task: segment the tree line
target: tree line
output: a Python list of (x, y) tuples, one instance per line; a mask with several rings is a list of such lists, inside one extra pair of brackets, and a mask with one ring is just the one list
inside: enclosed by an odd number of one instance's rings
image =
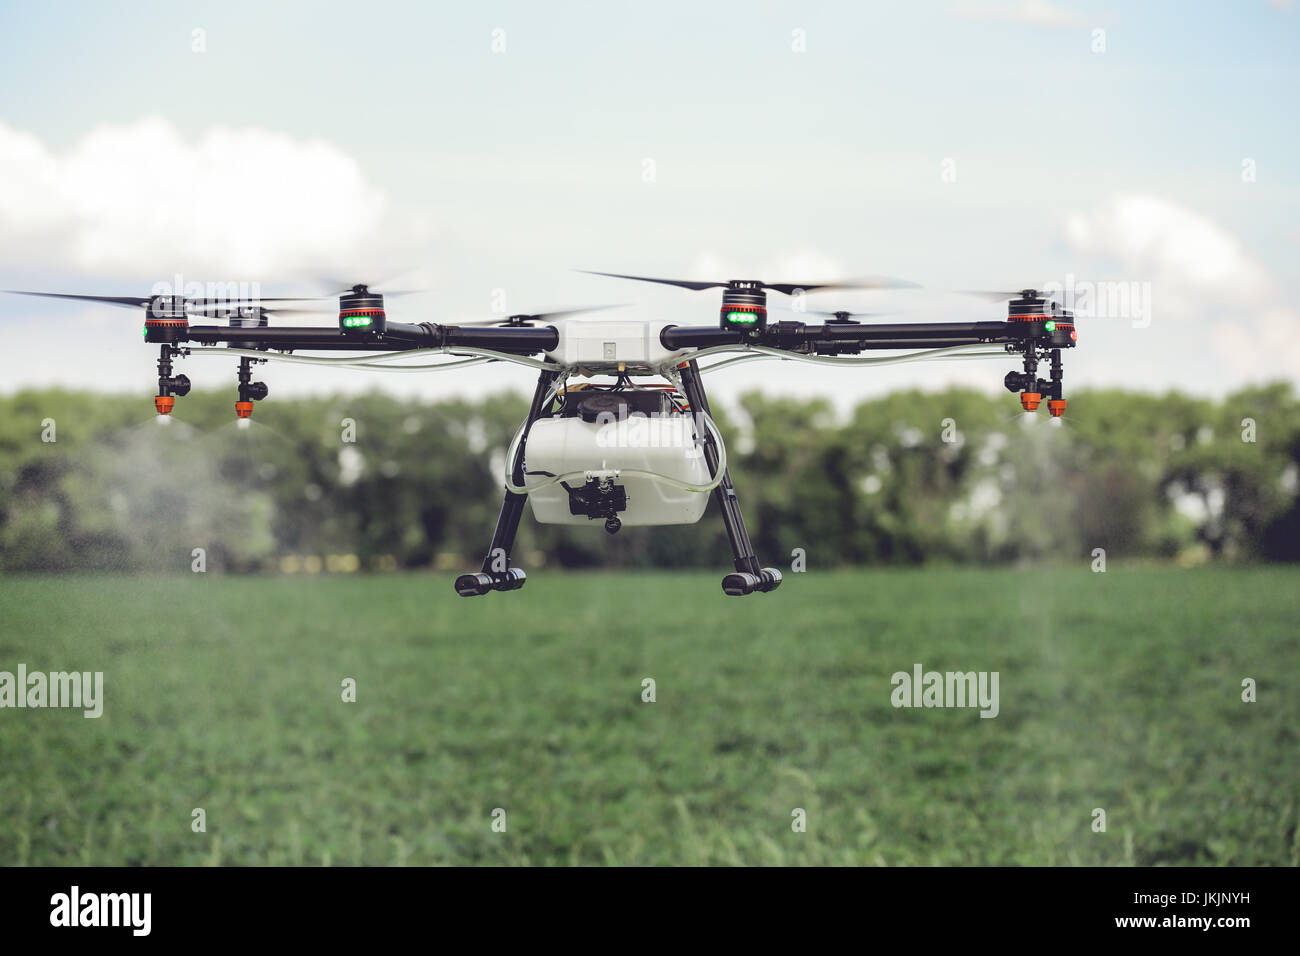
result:
[[(947, 562), (1088, 561), (1098, 554), (1184, 561), (1300, 559), (1300, 402), (1289, 382), (1248, 388), (1220, 400), (1107, 389), (1074, 393), (1064, 420), (1021, 415), (1013, 397), (957, 388), (931, 392), (903, 391), (860, 403), (846, 418), (826, 402), (752, 393), (717, 416), (754, 544), (765, 563), (787, 567), (799, 548), (810, 566)], [(526, 410), (527, 399), (511, 393), (475, 400), (413, 401), (382, 394), (269, 400), (258, 406), (252, 426), (236, 425), (229, 392), (193, 393), (177, 403), (173, 421), (160, 425), (139, 397), (53, 389), (21, 392), (0, 399), (0, 571), (189, 570), (198, 552), (208, 570), (387, 570), (429, 567), (469, 570), (483, 558), (500, 504), (505, 449)], [(514, 563), (574, 567), (730, 567), (730, 551), (714, 503), (698, 525), (624, 529), (611, 538), (595, 520), (588, 529), (522, 524)]]

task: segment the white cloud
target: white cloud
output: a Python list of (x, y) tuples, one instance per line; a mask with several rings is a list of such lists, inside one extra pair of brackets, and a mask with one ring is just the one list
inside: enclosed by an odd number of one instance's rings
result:
[(1212, 341), (1215, 351), (1236, 372), (1252, 377), (1274, 369), (1292, 376), (1300, 375), (1300, 314), (1293, 310), (1284, 308), (1269, 308), (1256, 319), (1238, 322), (1224, 321), (1216, 323), (1213, 330)]
[(759, 279), (768, 282), (817, 282), (848, 278), (839, 262), (814, 250), (804, 249), (797, 251), (779, 253), (767, 257), (761, 262), (741, 263), (708, 250), (698, 254), (691, 263), (688, 275), (693, 280)]
[(1200, 293), (1228, 293), (1237, 298), (1263, 296), (1271, 285), (1266, 270), (1252, 257), (1238, 238), (1205, 215), (1159, 197), (1139, 194), (1116, 197), (1091, 212), (1070, 214), (1065, 223), (1066, 240), (1078, 251), (1115, 261), (1125, 272), (1125, 278), (1172, 284)]
[[(168, 278), (181, 268), (212, 280), (261, 279), (272, 273), (343, 262), (374, 261), (394, 230), (389, 201), (348, 154), (324, 140), (303, 140), (261, 128), (211, 128), (191, 142), (166, 120), (150, 117), (127, 125), (97, 127), (65, 152), (54, 151), (31, 134), (0, 124), (0, 252), (11, 266), (56, 264), (73, 272)], [(407, 223), (395, 230), (408, 239), (416, 226)]]
[[(1092, 280), (1116, 279), (1151, 284), (1152, 329), (1137, 331), (1124, 322), (1095, 324), (1112, 356), (1107, 365), (1130, 381), (1155, 382), (1154, 376), (1173, 375), (1171, 384), (1194, 389), (1212, 379), (1222, 387), (1236, 387), (1245, 382), (1300, 375), (1300, 313), (1277, 304), (1286, 301), (1281, 285), (1234, 234), (1206, 215), (1160, 197), (1137, 194), (1116, 197), (1089, 211), (1070, 214), (1064, 223), (1064, 237), (1079, 260), (1078, 270), (1095, 269)], [(1159, 343), (1165, 360), (1152, 367), (1147, 346), (1154, 344), (1135, 335), (1166, 335), (1175, 328), (1178, 334)]]
[(1000, 20), (1054, 28), (1079, 27), (1083, 22), (1078, 14), (1043, 0), (1022, 0), (1016, 3), (986, 3), (969, 1), (955, 4), (953, 9), (959, 15), (969, 19), (986, 20)]

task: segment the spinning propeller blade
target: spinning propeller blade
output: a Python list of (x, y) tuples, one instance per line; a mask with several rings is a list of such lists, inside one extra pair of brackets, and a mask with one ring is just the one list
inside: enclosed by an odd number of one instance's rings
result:
[(826, 289), (863, 290), (898, 288), (920, 288), (919, 284), (904, 280), (883, 276), (865, 276), (852, 279), (826, 283), (802, 284), (765, 284), (765, 287), (792, 296), (797, 290), (812, 291)]
[(325, 293), (324, 297), (335, 297), (361, 292), (392, 297), (427, 293), (433, 290), (422, 288), (407, 288), (388, 290), (389, 283), (411, 276), (416, 269), (412, 267), (395, 272), (387, 271), (382, 277), (371, 276), (348, 282), (331, 270), (329, 274), (307, 272), (306, 278), (320, 287), (331, 290)]
[(480, 320), (474, 320), (454, 324), (465, 327), (478, 326), (519, 326), (536, 322), (546, 322), (551, 320), (564, 318), (579, 314), (623, 307), (625, 303), (582, 307), (531, 314), (517, 314), (499, 318)]
[[(827, 289), (871, 289), (894, 288), (917, 288), (917, 284), (903, 280), (880, 276), (870, 276), (844, 281), (799, 284), (795, 283), (758, 283), (763, 288), (792, 296), (797, 291), (813, 291)], [(654, 278), (621, 274), (606, 273), (588, 270), (576, 270), (589, 274), (670, 285), (695, 291), (713, 288), (727, 288), (732, 284), (728, 281), (700, 281)]]
[(7, 293), (29, 296), (54, 298), (96, 302), (121, 306), (138, 308), (147, 305), (153, 297), (124, 297), (53, 293), (18, 290), (2, 290)]
[[(159, 295), (142, 296), (107, 296), (42, 292), (19, 290), (1, 290), (7, 293), (29, 296), (86, 301), (135, 308), (145, 307)], [(310, 301), (316, 298), (311, 296), (300, 296), (296, 297), (261, 297), (254, 301), (209, 301), (201, 299), (186, 299), (186, 312), (194, 312), (225, 311), (230, 310), (259, 308), (262, 302), (297, 302)], [(278, 307), (264, 310), (269, 313), (296, 311), (305, 312), (310, 309), (290, 309)]]
[[(899, 311), (877, 312), (853, 312), (841, 310), (834, 311), (814, 310), (805, 310), (803, 314), (828, 318), (843, 321), (864, 318), (889, 316), (903, 314)], [(792, 312), (795, 310), (782, 310)]]
[(588, 270), (575, 270), (588, 274), (670, 285), (696, 291), (717, 287), (725, 287), (727, 282), (718, 282), (682, 280), (654, 278), (630, 275), (606, 273)]
[(333, 292), (329, 297), (335, 297), (361, 291), (384, 295), (386, 298), (428, 293), (433, 290), (426, 289), (376, 290), (368, 283), (358, 283)]
[(1037, 297), (1050, 298), (1049, 294), (1033, 288), (1024, 288), (1014, 291), (986, 290), (954, 290), (960, 294), (978, 297), (993, 301), (1002, 301), (1018, 299), (1025, 297), (1033, 298)]
[(260, 299), (255, 302), (193, 302), (187, 304), (187, 311), (195, 313), (236, 313), (256, 310), (266, 315), (307, 314), (328, 314), (333, 310), (329, 308), (294, 307), (278, 306), (267, 308), (257, 304), (264, 301), (300, 301), (287, 299)]

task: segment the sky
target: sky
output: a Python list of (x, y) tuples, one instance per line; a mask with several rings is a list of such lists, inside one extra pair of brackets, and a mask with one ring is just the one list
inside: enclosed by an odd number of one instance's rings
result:
[[(1300, 378), (1300, 122), (1300, 3), (1258, 0), (1231, 3), (1040, 0), (939, 0), (908, 3), (251, 3), (9, 3), (0, 8), (0, 288), (146, 295), (161, 281), (255, 283), (264, 296), (325, 292), (332, 278), (430, 290), (387, 302), (392, 320), (445, 322), (590, 304), (626, 303), (616, 315), (702, 325), (716, 323), (717, 295), (580, 275), (578, 268), (695, 279), (755, 278), (786, 283), (883, 273), (922, 284), (923, 290), (818, 294), (809, 307), (901, 312), (899, 322), (1003, 318), (1002, 306), (951, 291), (1054, 286), (1078, 294), (1080, 344), (1066, 360), (1066, 387), (1118, 386), (1219, 396), (1253, 382)], [(60, 384), (153, 396), (154, 349), (140, 343), (139, 317), (121, 309), (0, 295), (0, 390)], [(1012, 363), (995, 360), (866, 370), (758, 362), (715, 373), (708, 386), (724, 404), (749, 389), (833, 399), (839, 407), (895, 388), (966, 384), (993, 392)], [(378, 389), (428, 397), (531, 390), (532, 374), (514, 366), (405, 376), (278, 365), (262, 370), (275, 395)], [(235, 384), (223, 361), (190, 359), (181, 368), (202, 387)]]

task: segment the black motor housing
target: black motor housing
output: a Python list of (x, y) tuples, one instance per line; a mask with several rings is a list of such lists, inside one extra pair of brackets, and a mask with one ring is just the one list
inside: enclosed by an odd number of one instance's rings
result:
[(339, 296), (339, 319), (340, 329), (344, 334), (356, 336), (382, 336), (386, 328), (386, 317), (383, 294), (370, 292), (365, 285), (357, 285), (350, 291)]

